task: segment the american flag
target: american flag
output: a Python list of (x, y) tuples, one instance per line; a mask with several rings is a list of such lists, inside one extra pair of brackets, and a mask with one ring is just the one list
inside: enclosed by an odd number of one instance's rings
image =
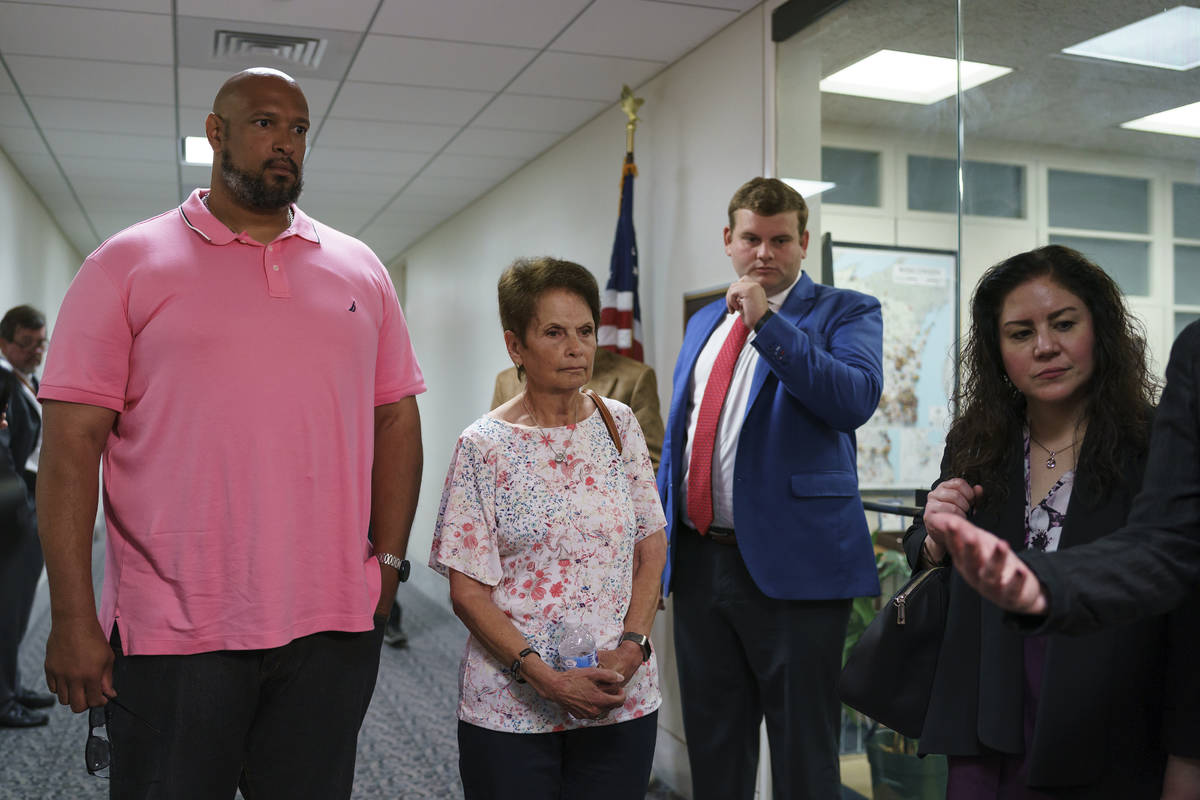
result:
[(598, 345), (640, 362), (644, 360), (638, 291), (638, 263), (636, 239), (633, 222), (633, 199), (634, 179), (637, 173), (633, 152), (628, 152), (622, 170), (620, 210), (610, 264), (610, 276), (603, 296)]

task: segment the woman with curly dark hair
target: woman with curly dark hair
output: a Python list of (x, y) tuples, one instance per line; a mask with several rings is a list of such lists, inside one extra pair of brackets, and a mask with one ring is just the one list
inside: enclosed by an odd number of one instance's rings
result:
[[(1104, 536), (1121, 526), (1141, 485), (1157, 383), (1147, 369), (1145, 341), (1116, 284), (1105, 272), (1073, 249), (1052, 245), (1015, 256), (987, 270), (975, 289), (970, 329), (963, 353), (965, 376), (955, 398), (957, 412), (947, 437), (941, 477), (929, 494), (924, 518), (905, 533), (905, 550), (913, 566), (942, 562), (947, 555), (936, 513), (966, 516), (1006, 540), (1014, 550), (1067, 548)], [(1172, 704), (1196, 689), (1197, 671), (1183, 666), (1196, 661), (1197, 617), (1180, 612), (1142, 624), (1077, 638), (1025, 637), (1003, 625), (1001, 612), (953, 574), (945, 633), (920, 746), (922, 751), (949, 755), (949, 798), (1160, 798), (1168, 756), (1199, 728)]]

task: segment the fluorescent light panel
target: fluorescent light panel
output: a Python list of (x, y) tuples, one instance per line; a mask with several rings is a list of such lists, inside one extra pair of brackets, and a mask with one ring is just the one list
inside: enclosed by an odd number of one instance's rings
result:
[(1185, 71), (1200, 65), (1200, 9), (1186, 6), (1178, 6), (1064, 49), (1062, 53), (1181, 71)]
[(1122, 128), (1152, 132), (1171, 135), (1200, 138), (1200, 101), (1153, 114), (1121, 124)]
[(213, 162), (213, 152), (206, 137), (194, 136), (186, 136), (184, 140), (184, 163), (189, 164), (210, 166)]
[(780, 178), (783, 182), (798, 192), (806, 199), (816, 196), (837, 186), (834, 182), (788, 178)]
[[(820, 82), (820, 91), (900, 102), (928, 105), (954, 95), (956, 91), (956, 63), (953, 59), (884, 49), (831, 75)], [(1012, 72), (1011, 68), (963, 60), (961, 64), (962, 87), (964, 91)]]

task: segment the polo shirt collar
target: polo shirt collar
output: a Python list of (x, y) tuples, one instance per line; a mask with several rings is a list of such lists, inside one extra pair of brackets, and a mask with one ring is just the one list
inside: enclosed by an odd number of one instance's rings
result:
[[(235, 240), (239, 234), (232, 231), (212, 214), (202, 200), (202, 196), (208, 194), (208, 189), (196, 188), (179, 208), (179, 212), (184, 223), (194, 232), (215, 245), (225, 245)], [(320, 239), (313, 220), (293, 203), (291, 207), (294, 215), (292, 225), (280, 234), (279, 239), (297, 236), (319, 245)]]

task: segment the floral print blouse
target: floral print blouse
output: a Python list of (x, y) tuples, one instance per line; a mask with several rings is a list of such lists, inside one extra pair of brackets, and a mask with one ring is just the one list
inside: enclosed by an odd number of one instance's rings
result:
[[(598, 410), (574, 426), (539, 429), (512, 424), (484, 415), (460, 435), (447, 475), (437, 519), (429, 564), (444, 576), (452, 569), (493, 587), (491, 598), (548, 664), (557, 667), (557, 645), (568, 617), (583, 622), (601, 650), (617, 648), (631, 597), (634, 545), (666, 525), (644, 437), (629, 406), (606, 398), (623, 442), (623, 456), (618, 454)], [(626, 704), (598, 721), (576, 719), (528, 685), (516, 682), (502, 664), (470, 635), (460, 667), (458, 716), (462, 721), (499, 732), (537, 733), (618, 723), (655, 711), (661, 702), (657, 664), (653, 656), (626, 685)], [(554, 453), (565, 450), (565, 460), (557, 462)]]
[(1074, 469), (1064, 472), (1042, 500), (1036, 504), (1032, 502), (1030, 485), (1030, 437), (1026, 429), (1024, 444), (1024, 468), (1026, 507), (1025, 522), (1025, 543), (1026, 549), (1038, 550), (1052, 552), (1057, 550), (1070, 501), (1075, 475)]

